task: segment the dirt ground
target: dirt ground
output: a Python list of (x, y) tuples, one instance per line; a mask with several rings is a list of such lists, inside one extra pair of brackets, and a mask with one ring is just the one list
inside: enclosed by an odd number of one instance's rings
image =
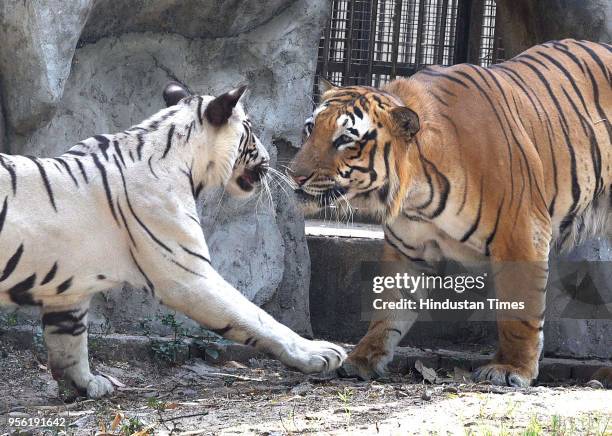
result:
[[(516, 389), (452, 382), (434, 385), (426, 384), (416, 372), (382, 381), (364, 382), (320, 376), (307, 376), (286, 369), (275, 361), (251, 359), (247, 364), (229, 362), (221, 366), (211, 366), (198, 358), (175, 367), (145, 363), (137, 365), (122, 362), (92, 362), (97, 370), (113, 378), (119, 387), (113, 397), (100, 400), (82, 400), (64, 405), (57, 397), (57, 388), (48, 370), (32, 351), (20, 351), (5, 346), (0, 349), (0, 434), (138, 435), (151, 434), (245, 434), (268, 435), (303, 434), (389, 434), (536, 435), (545, 434), (568, 435), (612, 435), (612, 391), (580, 386), (551, 386)], [(9, 419), (24, 418), (62, 418), (48, 427), (28, 427), (21, 430), (8, 426)]]

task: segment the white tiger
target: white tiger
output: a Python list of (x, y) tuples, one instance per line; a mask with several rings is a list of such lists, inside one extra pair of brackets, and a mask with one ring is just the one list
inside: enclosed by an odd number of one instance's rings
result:
[(287, 365), (308, 373), (337, 369), (346, 357), (343, 349), (328, 342), (306, 340), (275, 320), (248, 300), (213, 269), (196, 209), (196, 200), (202, 189), (223, 185), (230, 194), (246, 197), (254, 192), (268, 165), (268, 154), (251, 130), (250, 123), (239, 101), (245, 90), (243, 86), (220, 96), (191, 96), (183, 86), (171, 82), (164, 91), (164, 99), (169, 107), (123, 132), (112, 135), (98, 135), (80, 142), (60, 157), (47, 159), (0, 154), (0, 304), (41, 305), (45, 341), (53, 377), (63, 386), (73, 387), (81, 395), (96, 398), (111, 393), (113, 389), (108, 379), (90, 372), (87, 347), (87, 311), (92, 294), (127, 283), (144, 288), (168, 306), (183, 313), (224, 337), (267, 351)]

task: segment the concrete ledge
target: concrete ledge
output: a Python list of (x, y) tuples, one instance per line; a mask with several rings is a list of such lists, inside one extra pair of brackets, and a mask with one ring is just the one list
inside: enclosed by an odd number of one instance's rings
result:
[(384, 233), (380, 225), (361, 223), (340, 223), (331, 221), (319, 220), (306, 220), (305, 225), (305, 234), (308, 236), (342, 237), (340, 238), (360, 238), (378, 240), (384, 239)]
[[(172, 345), (176, 358), (172, 363), (181, 363), (191, 358), (199, 358), (215, 364), (219, 364), (232, 360), (245, 362), (252, 358), (260, 358), (265, 356), (251, 347), (220, 340), (181, 339), (176, 341), (167, 337), (112, 334), (90, 334), (88, 338), (90, 355), (105, 361), (118, 361), (135, 363), (142, 362), (155, 362), (162, 363), (166, 360), (155, 352), (154, 345)], [(38, 353), (42, 354), (42, 358), (46, 359), (45, 351), (40, 330), (35, 327), (25, 327), (19, 326), (0, 329), (0, 345), (6, 344), (22, 349), (31, 349)]]
[[(410, 347), (399, 347), (389, 367), (390, 372), (396, 374), (406, 374), (414, 369), (416, 361), (419, 360), (426, 366), (437, 370), (440, 376), (453, 372), (456, 367), (468, 371), (472, 371), (490, 360), (491, 355), (439, 349), (440, 350), (422, 349)], [(152, 343), (157, 342), (168, 343), (172, 341), (168, 338), (110, 334), (110, 335), (89, 335), (90, 353), (105, 362), (119, 361), (132, 363), (151, 362), (160, 363), (152, 350)], [(228, 361), (247, 362), (252, 358), (262, 358), (266, 356), (250, 347), (238, 344), (212, 341), (202, 344), (195, 340), (181, 340), (176, 363), (182, 363), (190, 358), (200, 358), (214, 364), (221, 364)], [(552, 383), (573, 381), (580, 382), (588, 381), (593, 373), (600, 367), (612, 367), (612, 360), (587, 360), (544, 358), (540, 363), (540, 375), (538, 379), (539, 383)], [(38, 352), (43, 351), (39, 337), (39, 332), (34, 328), (15, 327), (0, 330), (0, 344), (11, 345), (20, 348), (32, 349)], [(352, 345), (342, 344), (346, 349), (351, 349)]]
[[(307, 239), (311, 260), (310, 309), (313, 332), (315, 337), (351, 343), (357, 343), (367, 331), (368, 323), (362, 319), (361, 295), (356, 285), (361, 281), (361, 263), (379, 261), (382, 254), (383, 240), (376, 238), (365, 238), (317, 236), (310, 235)], [(494, 343), (496, 339), (496, 326), (494, 322), (416, 322), (402, 343), (405, 345), (432, 348), (458, 346), (464, 347), (468, 344), (487, 346)]]
[[(379, 226), (364, 224), (349, 226), (341, 224), (316, 221), (308, 221), (306, 226), (308, 246), (311, 259), (310, 307), (312, 329), (315, 337), (352, 343), (357, 343), (367, 331), (369, 322), (363, 319), (360, 287), (362, 263), (380, 261), (384, 242), (381, 238)], [(612, 319), (563, 319), (545, 322), (545, 335), (544, 352), (546, 356), (569, 358), (592, 358), (612, 359), (611, 335)], [(495, 346), (497, 339), (496, 322), (446, 322), (436, 321), (432, 322), (416, 322), (403, 340), (402, 345), (429, 348), (471, 349)]]
[[(426, 350), (409, 347), (399, 347), (390, 366), (390, 371), (402, 374), (414, 369), (415, 361), (420, 360), (426, 366), (451, 373), (457, 367), (468, 371), (472, 371), (491, 360), (492, 354), (481, 354), (439, 349), (441, 350)], [(592, 359), (585, 360), (573, 359), (545, 358), (540, 361), (540, 371), (538, 379), (538, 383), (552, 383), (573, 381), (580, 382), (589, 381), (596, 370), (602, 367), (612, 367), (612, 361)]]

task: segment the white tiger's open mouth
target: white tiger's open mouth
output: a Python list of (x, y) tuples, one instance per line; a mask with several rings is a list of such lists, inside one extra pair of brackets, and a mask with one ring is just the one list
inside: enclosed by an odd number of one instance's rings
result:
[(236, 178), (236, 182), (239, 187), (245, 192), (250, 192), (254, 189), (255, 185), (259, 183), (266, 173), (268, 169), (268, 166), (264, 164), (261, 164), (253, 168), (245, 168), (242, 174)]

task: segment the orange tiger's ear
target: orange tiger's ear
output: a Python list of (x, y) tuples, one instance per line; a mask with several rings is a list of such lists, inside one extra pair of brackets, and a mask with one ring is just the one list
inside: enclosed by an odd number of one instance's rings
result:
[(321, 95), (325, 94), (328, 91), (336, 88), (338, 87), (328, 80), (320, 76), (319, 81), (319, 91)]
[(420, 127), (419, 117), (416, 113), (407, 107), (401, 106), (390, 109), (390, 112), (392, 121), (400, 135), (407, 135), (410, 139), (419, 131)]

